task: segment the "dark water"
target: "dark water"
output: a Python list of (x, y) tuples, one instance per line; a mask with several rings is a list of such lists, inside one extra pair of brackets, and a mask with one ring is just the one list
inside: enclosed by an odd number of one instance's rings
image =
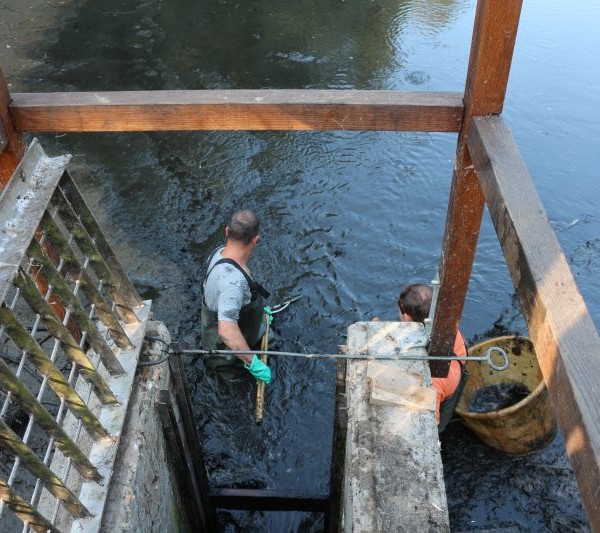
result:
[[(75, 155), (72, 171), (134, 281), (153, 302), (155, 317), (166, 322), (174, 338), (190, 348), (199, 345), (199, 284), (206, 255), (223, 239), (223, 224), (230, 211), (243, 206), (257, 210), (263, 220), (262, 242), (252, 259), (253, 270), (273, 294), (273, 304), (294, 293), (305, 297), (275, 320), (275, 348), (331, 352), (343, 343), (348, 324), (377, 316), (394, 320), (396, 295), (404, 282), (431, 280), (439, 262), (456, 135), (343, 132), (250, 132), (48, 135), (41, 140), (50, 153), (69, 151)], [(106, 0), (102, 2), (77, 1), (61, 15), (56, 31), (20, 44), (34, 60), (25, 68), (14, 68), (9, 81), (14, 91), (257, 88), (336, 88), (461, 91), (464, 85), (474, 12), (474, 1), (347, 0), (335, 2)], [(600, 153), (597, 148), (600, 101), (597, 86), (600, 61), (595, 53), (600, 10), (592, 1), (548, 2), (526, 1), (504, 111), (597, 325), (600, 308), (600, 290), (595, 273), (599, 265), (600, 227), (598, 212)], [(333, 367), (324, 361), (272, 360), (276, 378), (268, 388), (263, 426), (252, 424), (253, 392), (249, 387), (216, 388), (197, 361), (189, 360), (188, 375), (214, 486), (266, 487), (287, 490), (327, 490), (333, 394)], [(523, 531), (584, 531), (588, 528), (560, 435), (548, 449), (526, 458), (505, 458), (481, 444), (454, 423), (442, 439), (452, 530), (515, 526)], [(468, 339), (512, 331), (527, 334), (493, 229), (486, 214), (462, 324)], [(226, 531), (319, 531), (323, 524), (318, 516), (286, 513), (222, 513)], [(6, 27), (11, 38), (20, 29)]]

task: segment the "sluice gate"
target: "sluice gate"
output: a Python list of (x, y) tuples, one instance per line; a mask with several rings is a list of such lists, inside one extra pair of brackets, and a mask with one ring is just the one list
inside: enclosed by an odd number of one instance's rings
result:
[[(103, 511), (151, 304), (142, 301), (124, 272), (67, 171), (68, 157), (49, 158), (35, 139), (2, 195), (0, 202), (0, 248), (2, 255), (0, 274), (0, 335), (3, 356), (0, 360), (0, 383), (3, 401), (0, 434), (4, 454), (15, 457), (8, 479), (2, 480), (0, 514), (10, 508), (30, 529), (60, 531), (56, 524), (72, 520), (74, 530), (94, 530)], [(23, 499), (14, 488), (26, 484), (31, 475), (35, 481), (29, 500)]]

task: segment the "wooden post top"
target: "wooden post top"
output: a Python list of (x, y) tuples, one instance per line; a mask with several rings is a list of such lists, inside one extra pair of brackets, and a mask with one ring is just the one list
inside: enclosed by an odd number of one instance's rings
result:
[(1, 69), (0, 70), (0, 191), (6, 185), (13, 173), (18, 163), (25, 153), (25, 143), (22, 134), (15, 127), (9, 110), (9, 106), (11, 102), (11, 97)]

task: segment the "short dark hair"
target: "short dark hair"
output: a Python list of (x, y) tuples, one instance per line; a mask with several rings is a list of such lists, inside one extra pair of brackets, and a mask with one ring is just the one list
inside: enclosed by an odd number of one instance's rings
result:
[(414, 322), (423, 322), (428, 317), (432, 299), (432, 289), (428, 285), (422, 284), (409, 284), (404, 287), (401, 292), (398, 299), (398, 305), (400, 312), (408, 314)]
[(229, 229), (228, 238), (233, 240), (242, 242), (245, 244), (249, 244), (252, 239), (257, 236), (259, 232), (260, 222), (259, 218), (250, 210), (240, 210), (233, 214), (227, 226)]

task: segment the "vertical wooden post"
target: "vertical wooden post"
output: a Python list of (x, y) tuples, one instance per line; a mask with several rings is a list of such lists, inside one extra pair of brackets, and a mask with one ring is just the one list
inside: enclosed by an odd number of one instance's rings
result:
[(25, 145), (23, 137), (21, 133), (15, 129), (8, 109), (11, 99), (2, 71), (0, 70), (0, 190), (4, 189), (6, 184), (12, 175), (18, 163), (25, 153)]
[[(475, 254), (484, 205), (484, 199), (467, 149), (466, 140), (474, 116), (501, 113), (503, 106), (521, 9), (522, 0), (478, 0), (464, 98), (465, 105), (462, 126), (459, 134), (439, 270), (441, 284), (432, 329), (432, 337), (429, 352), (436, 355), (446, 355), (452, 352), (456, 333), (462, 312)], [(430, 366), (433, 377), (447, 376), (449, 363), (444, 361), (431, 361)]]
[(562, 251), (531, 178), (508, 129), (500, 117), (475, 118), (469, 137), (469, 147), (506, 262), (513, 281), (552, 403), (553, 410), (559, 421), (564, 438), (566, 449), (578, 482), (579, 490), (593, 531), (600, 532), (600, 388), (597, 383), (600, 372), (600, 338), (573, 277), (569, 264)]

